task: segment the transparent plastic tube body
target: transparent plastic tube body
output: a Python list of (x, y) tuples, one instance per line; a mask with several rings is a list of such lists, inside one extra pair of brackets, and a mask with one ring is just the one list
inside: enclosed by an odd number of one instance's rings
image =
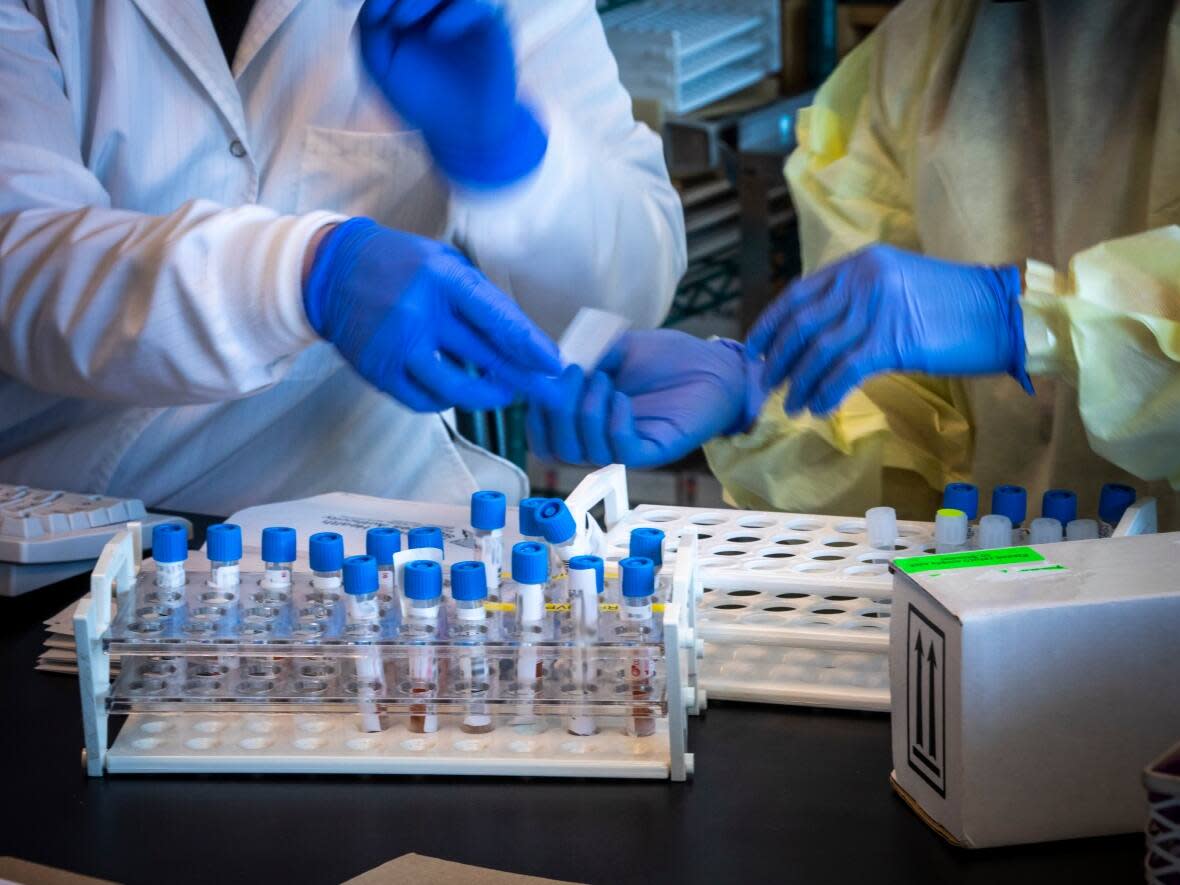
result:
[(893, 551), (898, 535), (896, 512), (892, 507), (883, 507), (870, 508), (865, 514), (866, 529), (869, 545), (876, 549)]
[(339, 569), (332, 571), (313, 571), (311, 581), (313, 590), (310, 596), (310, 600), (330, 608), (338, 600), (342, 584), (342, 573)]
[(1056, 518), (1040, 517), (1032, 521), (1029, 531), (1029, 542), (1034, 545), (1058, 542), (1062, 540), (1062, 525)]
[(260, 582), (258, 591), (255, 595), (255, 602), (266, 605), (281, 605), (287, 601), (292, 584), (293, 563), (267, 562), (264, 566), (264, 575)]
[(1066, 540), (1073, 541), (1099, 539), (1099, 526), (1097, 521), (1092, 519), (1075, 519), (1068, 523), (1065, 530)]
[[(460, 677), (468, 685), (469, 695), (486, 697), (490, 689), (491, 673), (487, 656), (482, 647), (486, 629), (487, 612), (483, 599), (455, 600), (456, 634), (463, 638), (464, 644), (472, 644), (471, 652), (463, 652), (460, 656)], [(467, 707), (468, 711), (460, 725), (460, 731), (471, 734), (484, 734), (494, 730), (494, 725), (486, 704), (474, 699)]]
[[(597, 575), (593, 569), (571, 569), (569, 573), (569, 593), (575, 641), (571, 665), (571, 674), (575, 687), (588, 698), (596, 676), (590, 651), (598, 636), (598, 610)], [(569, 717), (567, 729), (570, 733), (579, 736), (589, 736), (598, 733), (597, 720), (584, 709)]]
[(378, 564), (378, 606), (382, 615), (397, 602), (396, 587), (396, 572), (393, 561)]
[(935, 547), (938, 554), (957, 552), (964, 550), (968, 542), (968, 522), (966, 512), (950, 508), (943, 508), (936, 513), (935, 526)]
[(169, 589), (181, 588), (187, 581), (186, 566), (185, 561), (176, 561), (178, 562), (156, 563), (156, 572), (155, 583), (157, 587)]
[[(411, 694), (429, 696), (436, 692), (438, 681), (438, 662), (433, 648), (421, 644), (411, 649), (409, 655)], [(442, 602), (442, 596), (421, 599), (411, 598), (407, 600), (408, 628), (413, 634), (424, 638), (436, 638), (438, 634), (438, 618)], [(429, 704), (413, 704), (410, 709), (409, 730), (416, 733), (435, 733), (438, 729), (438, 717)]]
[(239, 559), (230, 561), (210, 561), (210, 572), (209, 585), (231, 592), (240, 582)]
[[(362, 731), (377, 732), (382, 730), (375, 697), (385, 683), (380, 649), (374, 646), (360, 650), (356, 661), (357, 691), (360, 698), (361, 721), (360, 726)], [(347, 629), (357, 637), (367, 635), (362, 631), (379, 625), (378, 593), (363, 594), (345, 594)], [(370, 630), (369, 635), (376, 639), (376, 631)]]
[(486, 583), (490, 597), (498, 598), (503, 566), (503, 533), (502, 529), (487, 530), (475, 529), (474, 534), (476, 560), (482, 562), (485, 566)]
[(528, 695), (533, 695), (540, 689), (542, 666), (535, 644), (542, 636), (545, 611), (545, 594), (547, 590), (548, 582), (544, 584), (530, 584), (518, 583), (516, 587), (521, 647), (518, 655), (517, 674), (517, 682), (521, 692)]
[(980, 549), (1002, 548), (1012, 546), (1013, 542), (1013, 531), (1011, 521), (1007, 516), (999, 514), (990, 514), (985, 516), (980, 520), (977, 537)]

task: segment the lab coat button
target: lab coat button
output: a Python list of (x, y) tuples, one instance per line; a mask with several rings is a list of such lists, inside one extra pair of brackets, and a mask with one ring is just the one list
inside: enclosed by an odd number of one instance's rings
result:
[(235, 140), (230, 143), (229, 148), (231, 154), (235, 157), (240, 158), (245, 156), (247, 152), (246, 149), (240, 140)]

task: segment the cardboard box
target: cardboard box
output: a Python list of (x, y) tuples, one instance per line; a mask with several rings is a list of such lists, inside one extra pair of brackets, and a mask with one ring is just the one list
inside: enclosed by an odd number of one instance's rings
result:
[(928, 822), (951, 841), (971, 848), (1140, 831), (1148, 814), (1140, 783), (1142, 769), (1180, 736), (1180, 532), (902, 559), (895, 561), (890, 652), (894, 786)]

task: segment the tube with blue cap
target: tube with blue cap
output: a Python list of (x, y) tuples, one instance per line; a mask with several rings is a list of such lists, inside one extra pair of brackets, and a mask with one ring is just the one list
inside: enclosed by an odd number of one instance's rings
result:
[(152, 551), (156, 566), (155, 584), (159, 588), (164, 588), (173, 592), (166, 594), (167, 600), (162, 598), (156, 601), (177, 603), (181, 600), (177, 589), (183, 587), (187, 580), (185, 563), (188, 555), (188, 546), (187, 531), (182, 525), (175, 523), (164, 523), (154, 526), (152, 534)]
[[(599, 600), (604, 588), (604, 561), (598, 556), (582, 555), (571, 558), (568, 565), (571, 617), (575, 631), (575, 645), (571, 663), (571, 675), (574, 685), (587, 697), (590, 693), (588, 687), (593, 684), (596, 676), (592, 656), (587, 648), (597, 640), (598, 626)], [(597, 733), (598, 727), (594, 717), (583, 712), (569, 717), (567, 729), (573, 735), (588, 736)]]
[(516, 587), (516, 601), (520, 624), (536, 625), (536, 632), (540, 632), (540, 625), (543, 621), (545, 610), (545, 595), (549, 579), (549, 569), (548, 554), (544, 544), (534, 541), (526, 541), (515, 544), (512, 551), (512, 577)]
[(1027, 532), (1023, 527), (1027, 514), (1027, 489), (1017, 485), (1005, 484), (994, 487), (991, 502), (991, 513), (1005, 517), (1009, 520), (1012, 530), (1011, 544), (1019, 544), (1024, 542), (1027, 536)]
[[(378, 637), (380, 632), (378, 602), (379, 585), (376, 560), (368, 554), (348, 557), (342, 564), (342, 581), (346, 604), (346, 631), (352, 640), (370, 642)], [(374, 698), (384, 685), (380, 650), (373, 645), (359, 652), (355, 660), (357, 687), (361, 715), (360, 730), (367, 732), (378, 732), (382, 728)]]
[(313, 591), (309, 596), (310, 600), (330, 608), (339, 598), (339, 592), (342, 586), (342, 572), (344, 557), (343, 537), (337, 532), (318, 532), (308, 538), (309, 562), (312, 573), (312, 585)]
[[(536, 510), (536, 524), (544, 539), (550, 546), (550, 572), (556, 574), (567, 569), (568, 563), (573, 557), (587, 553), (585, 532), (580, 532), (573, 516), (565, 502), (559, 499), (549, 499)], [(551, 583), (548, 587), (546, 597), (547, 601), (564, 602), (566, 583), (559, 580)]]
[(941, 510), (957, 510), (962, 512), (966, 515), (967, 537), (964, 543), (964, 549), (974, 543), (974, 522), (978, 516), (978, 508), (979, 496), (978, 487), (973, 484), (964, 482), (953, 482), (947, 484), (944, 488)]
[(544, 630), (545, 596), (549, 579), (549, 563), (548, 552), (544, 544), (534, 541), (525, 541), (515, 544), (512, 550), (512, 577), (515, 585), (519, 635), (522, 643), (517, 666), (517, 687), (520, 692), (531, 695), (538, 689), (542, 672), (542, 664), (538, 657), (534, 643), (540, 639)]
[(223, 523), (210, 526), (206, 535), (206, 547), (210, 570), (208, 583), (210, 587), (217, 588), (226, 602), (235, 598), (235, 592), (240, 580), (239, 564), (242, 556), (242, 538), (240, 526), (233, 524)]
[(366, 534), (366, 554), (372, 557), (376, 563), (378, 582), (378, 596), (379, 608), (383, 609), (382, 614), (392, 606), (396, 599), (396, 570), (394, 564), (394, 555), (401, 551), (402, 535), (398, 528), (387, 526), (371, 527)]
[(456, 621), (454, 631), (465, 636), (472, 632), (485, 634), (487, 613), (485, 605), (488, 594), (484, 563), (479, 561), (463, 561), (451, 566), (451, 595), (455, 603)]
[[(403, 591), (409, 603), (407, 620), (402, 627), (403, 632), (412, 638), (425, 641), (438, 638), (438, 618), (443, 599), (442, 569), (439, 563), (432, 560), (415, 560), (406, 564), (403, 575), (404, 583)], [(434, 651), (428, 644), (411, 648), (409, 655), (410, 689), (411, 695), (431, 695), (437, 686), (437, 664)], [(418, 733), (432, 733), (438, 730), (437, 715), (425, 704), (411, 704), (408, 730)]]
[(525, 540), (532, 540), (541, 538), (542, 534), (536, 520), (537, 512), (549, 499), (536, 497), (529, 497), (521, 500), (518, 506), (519, 526), (519, 533)]
[(407, 549), (424, 549), (431, 548), (445, 551), (444, 538), (441, 528), (434, 526), (419, 526), (410, 529), (407, 534)]
[[(655, 587), (655, 568), (652, 560), (642, 557), (628, 557), (619, 562), (621, 577), (620, 633), (639, 639), (645, 633), (650, 633)], [(652, 646), (647, 646), (632, 656), (629, 669), (631, 697), (637, 701), (649, 701), (653, 693), (652, 682), (655, 670)], [(633, 706), (627, 720), (627, 731), (634, 736), (645, 737), (654, 733), (655, 723), (650, 707), (645, 704)]]
[(1077, 518), (1077, 496), (1073, 491), (1065, 489), (1050, 489), (1044, 492), (1042, 499), (1042, 517), (1056, 519), (1063, 526)]
[(481, 490), (474, 493), (471, 499), (471, 524), (474, 534), (476, 559), (483, 564), (487, 591), (491, 594), (496, 594), (500, 585), (503, 562), (503, 531), (506, 525), (506, 496), (498, 491)]
[(459, 664), (461, 681), (466, 687), (466, 694), (476, 699), (467, 706), (467, 712), (460, 725), (460, 730), (471, 735), (491, 732), (494, 727), (486, 705), (478, 699), (487, 697), (490, 689), (490, 670), (486, 655), (482, 650), (482, 644), (487, 633), (485, 604), (488, 594), (484, 563), (480, 561), (463, 561), (451, 566), (451, 594), (455, 604), (456, 622), (451, 634), (463, 645), (474, 645), (477, 650), (460, 653)]
[(295, 529), (290, 527), (271, 526), (263, 529), (261, 536), (261, 554), (264, 564), (264, 572), (257, 601), (271, 605), (286, 603), (292, 582), (292, 574), (296, 556), (297, 538)]
[(1127, 509), (1136, 501), (1137, 495), (1136, 490), (1131, 486), (1115, 483), (1108, 483), (1103, 485), (1100, 494), (1098, 513), (1099, 519), (1099, 537), (1108, 537), (1112, 536)]
[(342, 580), (346, 603), (346, 631), (356, 639), (374, 639), (376, 625), (379, 619), (378, 600), (379, 583), (376, 558), (366, 554), (345, 558), (342, 568)]

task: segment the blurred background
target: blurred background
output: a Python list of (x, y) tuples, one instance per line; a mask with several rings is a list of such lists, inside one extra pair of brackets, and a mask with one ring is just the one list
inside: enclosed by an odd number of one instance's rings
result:
[[(665, 325), (702, 337), (742, 338), (752, 321), (801, 267), (794, 211), (782, 172), (785, 159), (795, 145), (795, 115), (844, 55), (859, 43), (896, 4), (845, 2), (833, 0), (596, 0), (607, 38), (618, 65), (621, 82), (633, 98), (635, 116), (662, 135), (669, 173), (684, 205), (689, 263)], [(528, 454), (522, 405), (501, 412), (459, 413), (459, 429), (470, 439), (527, 469), (535, 496), (565, 496), (590, 469), (540, 461)], [(723, 506), (722, 490), (700, 453), (658, 470), (629, 472), (634, 502), (710, 507)]]

